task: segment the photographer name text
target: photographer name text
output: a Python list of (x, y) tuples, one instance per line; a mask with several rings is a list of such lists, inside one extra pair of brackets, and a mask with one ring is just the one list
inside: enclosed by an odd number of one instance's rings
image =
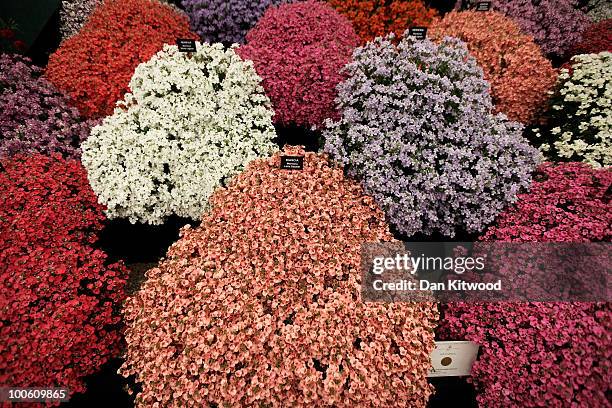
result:
[(502, 291), (501, 279), (495, 282), (468, 282), (461, 280), (455, 279), (444, 282), (433, 282), (426, 280), (402, 280), (391, 282), (386, 282), (382, 280), (374, 280), (372, 284), (374, 290), (379, 291)]

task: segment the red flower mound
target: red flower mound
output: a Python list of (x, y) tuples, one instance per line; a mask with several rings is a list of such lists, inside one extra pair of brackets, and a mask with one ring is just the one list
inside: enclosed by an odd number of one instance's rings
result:
[(582, 35), (582, 40), (571, 48), (569, 53), (569, 57), (576, 55), (583, 54), (599, 53), (605, 51), (612, 52), (612, 19), (608, 19), (590, 25)]
[(470, 52), (476, 59), (483, 69), (485, 77), (491, 84), (491, 95), (497, 111), (505, 113), (510, 119), (525, 123), (532, 123), (545, 109), (549, 91), (553, 88), (557, 75), (549, 60), (544, 57), (540, 49), (534, 42), (532, 37), (521, 33), (520, 27), (510, 19), (497, 12), (462, 11), (464, 12), (450, 12), (443, 18), (433, 22), (428, 32), (433, 39), (439, 42), (446, 36), (457, 37), (466, 43)]
[(218, 190), (211, 199), (212, 210), (203, 217), (200, 227), (184, 229), (180, 240), (171, 247), (166, 260), (146, 274), (148, 279), (140, 291), (125, 303), (127, 353), (122, 375), (134, 375), (143, 387), (136, 404), (143, 407), (174, 405), (184, 407), (220, 406), (355, 407), (425, 407), (431, 392), (426, 376), (434, 343), (433, 330), (438, 316), (435, 303), (364, 303), (361, 299), (360, 247), (363, 242), (392, 241), (382, 212), (358, 184), (344, 178), (342, 168), (331, 165), (325, 156), (290, 147), (282, 155), (305, 155), (303, 171), (280, 170), (280, 153), (268, 159), (254, 161), (223, 190)]
[(84, 116), (98, 118), (112, 114), (116, 102), (128, 91), (129, 81), (137, 65), (148, 60), (167, 43), (175, 43), (177, 38), (189, 38), (198, 39), (197, 35), (190, 32), (187, 18), (166, 4), (153, 0), (106, 0), (92, 14), (80, 32), (62, 43), (58, 50), (50, 56), (45, 75), (59, 89), (73, 98), (76, 105)]
[(253, 60), (257, 73), (263, 78), (263, 85), (272, 102), (276, 114), (274, 118), (275, 122), (283, 125), (294, 124), (304, 126), (319, 126), (327, 118), (337, 118), (334, 101), (337, 94), (336, 87), (346, 76), (339, 71), (350, 61), (353, 50), (360, 42), (350, 23), (327, 4), (311, 0), (303, 2), (271, 7), (247, 35), (247, 44), (237, 50), (238, 54), (245, 59)]
[(420, 0), (396, 0), (392, 1), (378, 0), (327, 0), (338, 11), (346, 16), (353, 24), (356, 31), (364, 43), (380, 36), (384, 36), (391, 33), (401, 36), (407, 28), (419, 26), (427, 28), (437, 14), (436, 10), (425, 6), (424, 2)]
[[(612, 378), (612, 310), (609, 303), (454, 303), (447, 305), (439, 331), (442, 339), (467, 339), (481, 344), (481, 354), (472, 369), (472, 380), (476, 386), (479, 405), (492, 408), (519, 407), (611, 407), (607, 394)], [(612, 237), (612, 206), (609, 190), (612, 183), (612, 169), (595, 169), (583, 163), (570, 163), (558, 164), (544, 163), (535, 175), (530, 192), (520, 195), (517, 203), (501, 215), (496, 224), (481, 239), (489, 241), (540, 242), (572, 242), (609, 241)]]
[(15, 386), (50, 386), (67, 387), (73, 392), (83, 392), (85, 388), (83, 377), (92, 374), (117, 353), (120, 340), (118, 305), (123, 301), (127, 273), (122, 264), (107, 265), (105, 253), (91, 247), (104, 219), (101, 208), (88, 184), (85, 171), (78, 161), (65, 161), (58, 155), (53, 157), (18, 155), (0, 162), (0, 337), (4, 343), (0, 350), (0, 384)]

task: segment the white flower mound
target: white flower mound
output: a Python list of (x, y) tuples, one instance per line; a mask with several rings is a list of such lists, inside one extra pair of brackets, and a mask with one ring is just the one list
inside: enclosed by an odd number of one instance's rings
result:
[[(573, 74), (564, 69), (560, 75), (560, 79), (566, 81), (564, 88), (560, 92), (567, 104), (576, 104), (577, 108), (570, 120), (579, 121), (578, 132), (573, 132), (569, 129), (559, 127), (552, 130), (553, 134), (557, 134), (559, 138), (555, 145), (561, 157), (570, 157), (575, 154), (583, 156), (584, 161), (596, 167), (612, 165), (612, 52), (603, 52), (598, 54), (588, 54), (576, 56)], [(593, 134), (593, 141), (588, 143), (581, 139), (580, 135), (589, 131)], [(563, 107), (557, 105), (552, 108), (554, 109)]]
[[(596, 167), (607, 167), (612, 166), (612, 52), (602, 52), (598, 54), (584, 54), (573, 57), (572, 72), (563, 68), (559, 76), (559, 90), (552, 103), (551, 140), (541, 146), (541, 152), (551, 160), (560, 159), (566, 161), (583, 161)], [(541, 137), (539, 131), (536, 136)]]
[(197, 220), (206, 209), (208, 200), (213, 191), (230, 177), (242, 171), (251, 160), (271, 155), (277, 149), (272, 140), (276, 135), (272, 123), (273, 110), (251, 62), (242, 60), (232, 49), (224, 49), (221, 44), (197, 44), (198, 52), (190, 54), (179, 52), (176, 46), (167, 45), (150, 60), (138, 66), (130, 82), (130, 91), (117, 105), (113, 114), (96, 127), (83, 145), (82, 163), (87, 170), (90, 183), (100, 202), (107, 206), (107, 217), (112, 218), (128, 218), (132, 223), (139, 222), (159, 224), (172, 214)]

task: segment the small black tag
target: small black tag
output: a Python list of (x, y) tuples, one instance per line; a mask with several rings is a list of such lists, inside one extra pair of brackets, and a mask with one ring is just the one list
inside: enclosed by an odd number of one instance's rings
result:
[(476, 5), (476, 11), (490, 11), (491, 5), (491, 1), (479, 1)]
[(427, 28), (425, 27), (413, 27), (409, 28), (409, 35), (419, 40), (424, 40), (426, 37)]
[(280, 168), (282, 169), (291, 170), (303, 170), (303, 166), (304, 158), (303, 156), (281, 156), (281, 164)]
[(176, 41), (178, 48), (179, 52), (196, 52), (196, 44), (195, 40), (191, 39), (177, 39)]

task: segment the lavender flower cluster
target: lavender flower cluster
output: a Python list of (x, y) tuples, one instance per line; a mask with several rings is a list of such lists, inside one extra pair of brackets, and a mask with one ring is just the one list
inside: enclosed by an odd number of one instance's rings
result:
[(219, 42), (226, 44), (239, 43), (244, 43), (246, 34), (257, 22), (269, 6), (292, 2), (292, 0), (183, 0), (182, 4), (189, 17), (192, 30), (199, 34), (203, 41), (212, 43)]
[(87, 20), (94, 9), (103, 0), (62, 0), (60, 11), (60, 29), (63, 41), (64, 40), (72, 36), (78, 32)]
[(67, 158), (78, 158), (80, 154), (80, 143), (87, 138), (94, 122), (85, 120), (80, 117), (78, 110), (69, 104), (69, 100), (42, 76), (42, 69), (32, 65), (29, 59), (16, 55), (0, 54), (0, 157), (11, 156), (18, 153), (38, 153), (48, 154), (57, 151)]
[(393, 36), (377, 39), (356, 50), (353, 56), (354, 61), (346, 66), (348, 79), (338, 86), (339, 96), (337, 101), (343, 117), (337, 122), (327, 121), (325, 151), (347, 167), (349, 174), (361, 179), (367, 193), (373, 196), (386, 213), (389, 222), (405, 235), (441, 233), (450, 237), (460, 230), (471, 232), (480, 231), (529, 184), (531, 172), (538, 163), (538, 153), (521, 135), (522, 125), (507, 120), (504, 114), (493, 115), (488, 83), (483, 78), (483, 73), (460, 40), (446, 37), (438, 46), (428, 40), (418, 41), (406, 36), (395, 46)]
[(535, 41), (545, 54), (564, 55), (571, 46), (580, 40), (582, 34), (590, 23), (590, 19), (580, 8), (580, 0), (497, 0), (493, 2), (494, 8), (517, 22), (523, 31), (533, 36)]

